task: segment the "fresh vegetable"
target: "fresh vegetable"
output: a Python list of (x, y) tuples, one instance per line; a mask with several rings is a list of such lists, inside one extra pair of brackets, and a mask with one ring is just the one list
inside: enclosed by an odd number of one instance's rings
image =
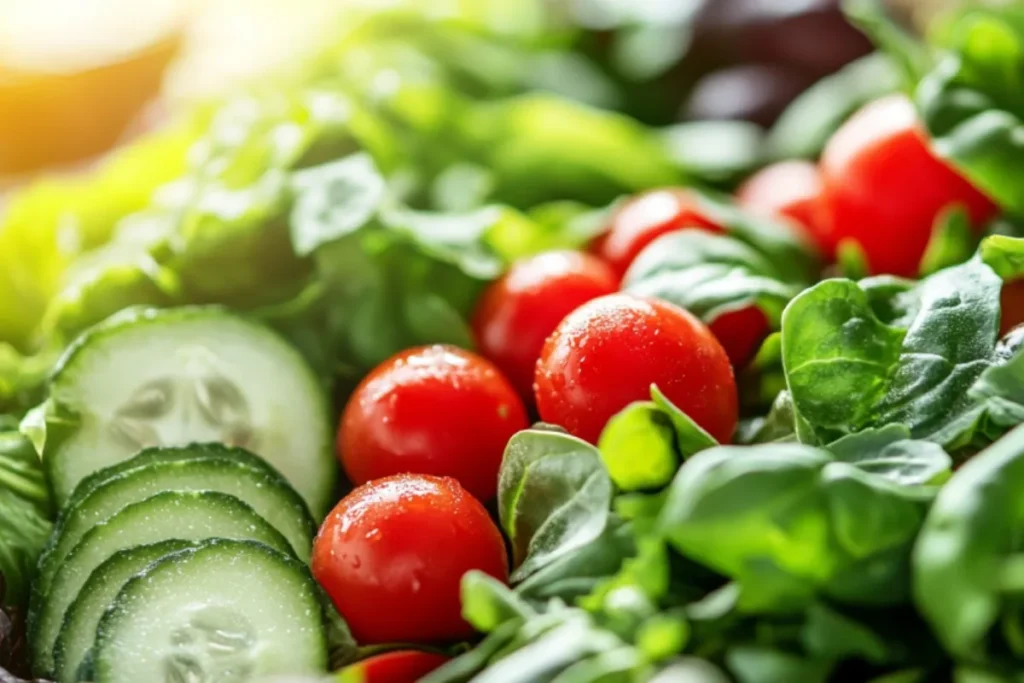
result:
[(545, 421), (561, 425), (584, 440), (595, 442), (607, 420), (632, 401), (646, 398), (651, 384), (656, 384), (701, 426), (721, 441), (729, 441), (736, 424), (736, 388), (732, 370), (724, 351), (706, 327), (690, 314), (670, 304), (652, 300), (648, 301), (624, 295), (612, 295), (589, 302), (568, 316), (546, 342), (536, 373), (536, 391), (538, 410)]
[(93, 571), (116, 552), (136, 546), (174, 539), (201, 540), (216, 538), (254, 540), (283, 553), (291, 553), (291, 547), (284, 537), (249, 506), (237, 498), (226, 494), (208, 491), (167, 491), (138, 502), (127, 505), (103, 523), (92, 528), (74, 548), (54, 575), (49, 587), (34, 593), (29, 628), (32, 650), (33, 670), (43, 675), (52, 673), (54, 665), (54, 647), (64, 617)]
[(587, 301), (617, 291), (618, 279), (608, 265), (593, 256), (580, 252), (559, 251), (545, 253), (514, 263), (502, 277), (488, 288), (481, 297), (473, 318), (474, 335), (482, 353), (500, 368), (528, 403), (532, 403), (535, 368), (545, 341), (565, 316)]
[(527, 425), (526, 411), (521, 400), (511, 385), (492, 363), (477, 355), (454, 347), (433, 346), (411, 349), (390, 359), (369, 374), (351, 396), (342, 416), (338, 441), (339, 455), (349, 479), (357, 485), (392, 475), (410, 473), (452, 477), (480, 501), (488, 501), (495, 495), (502, 451), (509, 438)]
[[(472, 636), (473, 628), (462, 619), (459, 597), (459, 581), (465, 572), (474, 568), (503, 581), (509, 572), (503, 539), (481, 504), (464, 490), (455, 479), (419, 475), (398, 475), (366, 483), (345, 497), (327, 518), (314, 546), (312, 571), (349, 625), (357, 641), (366, 644), (394, 642), (452, 642)], [(439, 552), (446, 547), (453, 552)]]
[(342, 683), (414, 683), (448, 661), (448, 657), (436, 653), (412, 650), (401, 650), (372, 656), (346, 668), (339, 675)]
[(58, 502), (65, 503), (76, 485), (92, 472), (124, 460), (143, 447), (182, 445), (197, 441), (219, 441), (260, 451), (296, 486), (316, 515), (322, 515), (327, 507), (335, 478), (330, 451), (326, 404), (321, 383), (291, 346), (265, 327), (217, 308), (185, 308), (166, 311), (127, 310), (78, 338), (61, 359), (50, 384), (50, 398), (37, 416), (43, 428), (33, 427)]
[(630, 199), (614, 212), (606, 235), (600, 243), (599, 254), (620, 276), (624, 274), (639, 253), (659, 236), (686, 228), (696, 228), (713, 232), (722, 232), (724, 228), (703, 212), (696, 196), (687, 189), (677, 188), (652, 191)]
[(737, 201), (743, 208), (766, 215), (788, 218), (799, 224), (813, 240), (819, 249), (825, 250), (828, 246), (824, 239), (820, 204), (822, 192), (822, 181), (817, 168), (813, 163), (802, 161), (784, 161), (767, 166), (746, 180), (737, 191)]
[(972, 225), (979, 231), (997, 212), (997, 207), (989, 198), (936, 156), (911, 102), (905, 96), (893, 95), (876, 101), (861, 109), (836, 132), (824, 149), (821, 161), (823, 226), (826, 246), (833, 250), (846, 240), (856, 243), (863, 252), (872, 273), (911, 277), (916, 275), (937, 218), (945, 210), (958, 205), (967, 211)]
[(5, 522), (0, 527), (0, 574), (4, 588), (0, 607), (23, 607), (27, 600), (36, 562), (52, 529), (52, 507), (49, 493), (40, 462), (30, 442), (16, 431), (1, 431), (0, 436), (0, 515)]
[(258, 543), (220, 540), (166, 556), (124, 586), (98, 625), (94, 668), (97, 683), (123, 683), (200, 675), (221, 681), (229, 676), (254, 677), (285, 673), (301, 675), (323, 673), (327, 662), (327, 649), (317, 591), (307, 569), (297, 561)]

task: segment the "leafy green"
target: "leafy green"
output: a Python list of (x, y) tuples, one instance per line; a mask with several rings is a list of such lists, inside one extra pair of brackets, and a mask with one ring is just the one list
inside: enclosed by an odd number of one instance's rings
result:
[(1010, 213), (1023, 214), (1024, 206), (1016, 180), (1021, 170), (1020, 161), (1024, 147), (1024, 46), (1024, 11), (1018, 6), (1009, 5), (1001, 8), (971, 7), (962, 13), (945, 32), (944, 55), (938, 63), (918, 84), (916, 92), (917, 103), (933, 139), (933, 147), (938, 154), (948, 160), (975, 185)]
[(0, 530), (0, 575), (6, 588), (0, 607), (23, 607), (26, 602), (31, 581), (34, 576), (37, 560), (49, 536), (52, 526), (52, 510), (48, 485), (44, 477), (41, 464), (31, 443), (17, 431), (1, 431), (0, 436), (0, 516), (3, 520)]
[(907, 425), (913, 438), (929, 438), (941, 444), (955, 443), (974, 417), (975, 403), (967, 392), (986, 369), (992, 365), (999, 317), (999, 278), (977, 258), (964, 265), (941, 271), (909, 289), (877, 289), (877, 283), (858, 284), (846, 280), (826, 280), (795, 297), (783, 316), (783, 360), (801, 439), (813, 443), (826, 443), (846, 434), (894, 423)]
[(927, 518), (914, 553), (915, 597), (919, 608), (950, 652), (966, 661), (982, 662), (989, 657), (1018, 659), (1022, 656), (1021, 645), (1013, 630), (1021, 616), (1015, 595), (1020, 592), (1021, 582), (1019, 490), (1024, 480), (1024, 432), (1019, 427), (963, 465), (940, 492)]

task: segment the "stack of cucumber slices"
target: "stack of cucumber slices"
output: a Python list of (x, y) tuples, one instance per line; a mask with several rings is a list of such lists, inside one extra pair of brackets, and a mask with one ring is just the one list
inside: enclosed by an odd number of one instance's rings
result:
[(130, 311), (88, 332), (69, 349), (52, 380), (51, 399), (42, 411), (40, 444), (61, 513), (40, 564), (33, 592), (29, 624), (33, 668), (38, 675), (64, 682), (121, 683), (207, 681), (246, 683), (272, 674), (321, 674), (328, 666), (323, 601), (307, 567), (316, 524), (330, 503), (335, 473), (325, 397), (310, 369), (288, 344), (267, 329), (219, 309), (197, 308), (166, 311)]

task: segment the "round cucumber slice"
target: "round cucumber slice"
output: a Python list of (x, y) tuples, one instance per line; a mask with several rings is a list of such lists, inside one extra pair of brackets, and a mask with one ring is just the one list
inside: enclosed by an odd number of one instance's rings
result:
[(299, 353), (272, 330), (218, 307), (186, 307), (162, 310), (125, 310), (91, 329), (74, 341), (60, 361), (51, 382), (50, 402), (47, 407), (43, 456), (58, 503), (64, 504), (77, 484), (91, 473), (124, 460), (146, 447), (184, 445), (197, 442), (218, 442), (247, 448), (265, 458), (290, 481), (319, 520), (328, 511), (337, 474), (327, 400), (323, 387)]
[(303, 500), (281, 476), (257, 457), (241, 449), (210, 444), (173, 448), (151, 449), (131, 459), (91, 475), (78, 486), (60, 516), (47, 549), (40, 560), (37, 581), (43, 592), (66, 556), (89, 530), (126, 506), (165, 491), (209, 490), (230, 494), (245, 502), (288, 539), (297, 557), (308, 562), (316, 526)]
[(315, 585), (305, 566), (258, 543), (216, 541), (194, 550), (188, 550), (165, 557), (126, 584), (98, 626), (94, 672), (96, 683), (138, 683), (142, 681), (214, 681), (221, 683), (248, 683), (264, 676), (283, 674), (302, 676), (326, 673), (327, 649), (322, 616)]
[(33, 670), (41, 677), (48, 677), (53, 671), (53, 646), (68, 608), (78, 595), (84, 583), (97, 567), (116, 552), (136, 546), (175, 539), (193, 541), (220, 538), (255, 540), (270, 546), (281, 552), (291, 553), (290, 545), (284, 537), (249, 506), (233, 496), (209, 491), (189, 492), (172, 491), (159, 494), (140, 502), (129, 505), (100, 525), (88, 532), (69, 554), (53, 578), (48, 591), (34, 593), (29, 626)]
[(141, 546), (117, 552), (99, 566), (87, 579), (74, 602), (70, 606), (64, 619), (55, 644), (55, 678), (61, 683), (74, 683), (81, 680), (88, 680), (88, 674), (81, 668), (94, 644), (97, 628), (101, 618), (127, 582), (158, 560), (170, 554), (198, 546), (194, 543), (178, 540), (170, 540), (154, 544)]

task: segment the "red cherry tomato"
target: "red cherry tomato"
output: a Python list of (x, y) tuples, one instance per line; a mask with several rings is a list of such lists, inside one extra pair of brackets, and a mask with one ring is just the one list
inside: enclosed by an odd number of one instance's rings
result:
[(482, 353), (500, 368), (526, 400), (532, 401), (535, 367), (546, 339), (565, 316), (587, 301), (618, 290), (618, 279), (609, 266), (595, 256), (571, 251), (542, 253), (514, 264), (504, 276), (488, 288), (481, 299), (473, 320), (473, 329)]
[(710, 330), (691, 314), (669, 303), (617, 294), (589, 301), (565, 318), (546, 343), (536, 373), (536, 398), (542, 420), (560, 425), (575, 435), (595, 443), (609, 418), (633, 401), (648, 400), (653, 383), (674, 403), (720, 442), (728, 442), (737, 424), (737, 392), (732, 369), (725, 352)]
[(974, 225), (979, 227), (996, 214), (997, 207), (966, 180), (934, 155), (911, 102), (903, 95), (893, 95), (867, 105), (840, 128), (825, 147), (820, 164), (823, 187), (823, 209), (828, 243), (833, 247), (846, 238), (854, 240), (862, 247), (872, 271), (910, 277), (917, 275), (919, 264), (930, 238), (936, 217), (949, 206), (965, 206)]
[(398, 475), (363, 484), (343, 499), (328, 516), (315, 540), (312, 558), (312, 573), (330, 596), (358, 642), (365, 645), (393, 642), (447, 642), (468, 638), (474, 631), (461, 617), (460, 580), (466, 572), (476, 569), (507, 582), (507, 557), (503, 538), (481, 503), (466, 492), (454, 478), (419, 475)]
[(827, 250), (828, 246), (821, 227), (822, 221), (820, 202), (822, 187), (821, 178), (816, 165), (805, 161), (785, 161), (768, 166), (752, 176), (737, 190), (737, 200), (740, 206), (753, 212), (769, 216), (782, 217), (795, 221), (822, 250)]
[(599, 243), (600, 255), (621, 277), (638, 254), (649, 244), (661, 235), (685, 228), (696, 228), (721, 233), (725, 229), (703, 213), (693, 193), (684, 189), (661, 189), (641, 194), (627, 201), (613, 216), (608, 233)]
[(1003, 336), (1016, 327), (1024, 322), (1024, 278), (1004, 283), (1001, 293), (1001, 319), (999, 336)]
[(414, 683), (424, 676), (447, 662), (448, 658), (439, 654), (413, 650), (401, 650), (376, 655), (351, 665), (342, 670), (339, 680), (348, 683)]
[(738, 370), (744, 368), (752, 359), (769, 331), (769, 322), (763, 312), (754, 305), (721, 314), (710, 323), (709, 328), (724, 349), (733, 367)]
[(404, 351), (381, 364), (364, 379), (349, 399), (341, 419), (338, 444), (340, 459), (349, 478), (355, 485), (397, 473), (413, 473), (455, 477), (473, 495), (485, 502), (495, 495), (499, 468), (507, 442), (512, 435), (528, 426), (525, 406), (513, 387), (490, 361), (467, 351), (447, 346), (428, 346)]

